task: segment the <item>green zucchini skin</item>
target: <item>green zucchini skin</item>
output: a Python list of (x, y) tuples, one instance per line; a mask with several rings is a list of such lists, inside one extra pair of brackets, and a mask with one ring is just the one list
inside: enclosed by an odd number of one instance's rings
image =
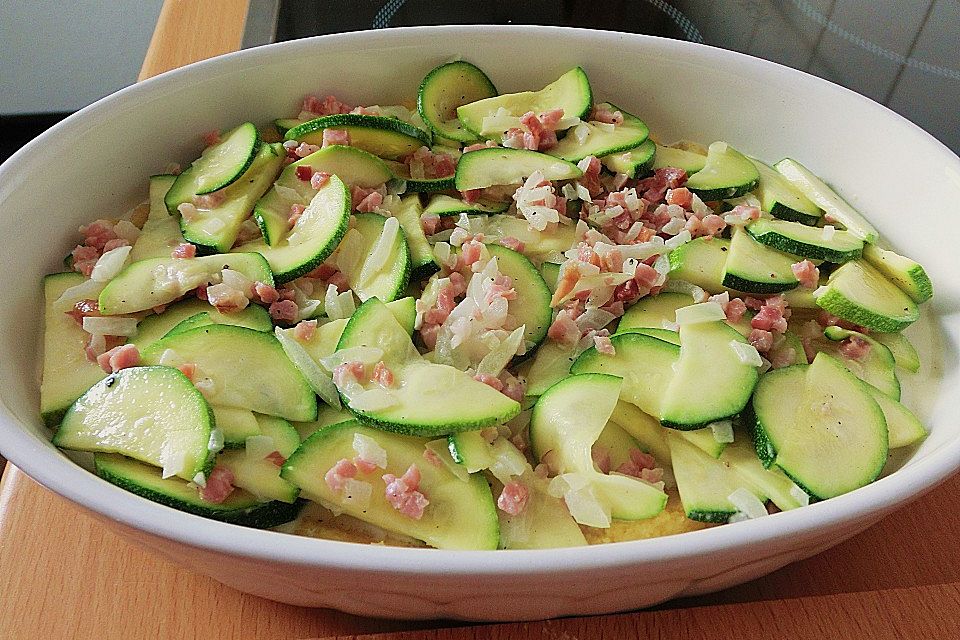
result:
[(457, 117), (457, 107), (473, 102), (498, 95), (496, 88), (488, 76), (476, 66), (466, 61), (455, 61), (434, 67), (423, 79), (418, 90), (418, 112), (423, 120), (430, 128), (435, 136), (468, 144), (479, 139), (477, 135), (464, 127)]
[(430, 134), (413, 125), (392, 117), (355, 114), (335, 114), (317, 118), (289, 129), (285, 135), (285, 140), (296, 140), (313, 144), (322, 145), (323, 130), (330, 128), (346, 130), (350, 137), (351, 145), (383, 158), (394, 160), (412, 153), (422, 146), (429, 146), (431, 142)]

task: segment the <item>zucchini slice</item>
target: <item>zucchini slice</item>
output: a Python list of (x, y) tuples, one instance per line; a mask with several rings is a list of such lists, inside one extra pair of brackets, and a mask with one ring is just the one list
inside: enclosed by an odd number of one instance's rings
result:
[(900, 255), (892, 251), (881, 249), (875, 245), (871, 244), (864, 247), (863, 256), (871, 265), (895, 284), (918, 304), (925, 302), (933, 296), (933, 289), (932, 282), (922, 266), (914, 260)]
[(779, 172), (753, 157), (749, 158), (756, 168), (759, 174), (759, 182), (755, 192), (763, 210), (780, 219), (799, 223), (814, 226), (822, 219), (823, 212)]
[(443, 194), (437, 194), (431, 196), (424, 213), (442, 217), (449, 216), (457, 216), (462, 213), (470, 215), (484, 215), (502, 213), (509, 209), (509, 202), (490, 202), (482, 200), (471, 203)]
[(246, 122), (224, 135), (220, 141), (206, 148), (198, 159), (179, 175), (167, 192), (164, 200), (170, 215), (176, 215), (179, 204), (192, 201), (195, 196), (207, 194), (222, 189), (240, 178), (252, 164), (261, 146), (261, 140), (257, 128), (251, 122)]
[(584, 174), (574, 163), (542, 153), (523, 149), (492, 147), (469, 152), (463, 155), (458, 164), (455, 177), (456, 190), (463, 191), (486, 188), (491, 186), (519, 184), (536, 171), (540, 171), (546, 180), (562, 180), (579, 178)]
[(804, 491), (777, 467), (765, 468), (757, 456), (750, 439), (738, 437), (733, 443), (729, 443), (719, 458), (720, 462), (727, 465), (755, 488), (758, 495), (767, 498), (783, 511), (794, 509), (805, 505), (810, 501)]
[(332, 177), (316, 192), (293, 228), (274, 245), (270, 246), (262, 239), (244, 244), (236, 248), (235, 252), (260, 254), (269, 264), (277, 283), (283, 283), (295, 279), (313, 270), (332, 254), (346, 234), (350, 215), (351, 197), (349, 190), (342, 180), (336, 176)]
[[(393, 178), (393, 172), (383, 160), (359, 148), (340, 145), (332, 145), (298, 160), (285, 167), (271, 189), (255, 205), (254, 214), (266, 243), (271, 246), (276, 246), (290, 229), (289, 220), (291, 213), (291, 206), (297, 204), (306, 206), (318, 192), (311, 187), (310, 176), (316, 172), (324, 172), (336, 176), (348, 186), (371, 188), (378, 187)], [(298, 177), (298, 171), (304, 175), (309, 172), (305, 179)]]
[[(663, 426), (685, 430), (700, 428), (710, 423), (736, 415), (747, 405), (759, 376), (756, 366), (743, 361), (736, 345), (748, 345), (747, 340), (738, 332), (721, 321), (681, 326), (679, 358), (675, 367), (671, 368), (671, 380), (664, 393), (658, 416)], [(712, 371), (715, 375), (709, 384), (702, 384), (704, 371)]]
[(378, 298), (370, 298), (360, 306), (347, 323), (337, 346), (337, 351), (360, 346), (383, 349), (383, 361), (394, 374), (395, 383), (389, 390), (395, 402), (381, 409), (360, 409), (341, 393), (345, 403), (361, 422), (389, 431), (431, 437), (462, 431), (475, 430), (506, 422), (520, 412), (520, 404), (456, 368), (429, 362), (418, 353), (409, 335), (386, 306)]
[(215, 417), (203, 396), (186, 376), (175, 368), (163, 366), (138, 366), (117, 371), (93, 386), (69, 408), (53, 440), (54, 445), (66, 449), (107, 453), (119, 453), (163, 469), (165, 477), (176, 476), (189, 480), (211, 468), (212, 454), (208, 447)]
[(759, 180), (759, 173), (751, 160), (724, 142), (714, 142), (709, 146), (706, 162), (703, 168), (688, 179), (685, 186), (705, 201), (711, 201), (742, 196), (755, 188)]
[(623, 124), (615, 125), (587, 122), (577, 126), (584, 126), (587, 131), (581, 142), (580, 137), (571, 133), (559, 141), (557, 145), (546, 151), (547, 154), (573, 162), (577, 162), (588, 156), (600, 157), (636, 149), (647, 140), (649, 133), (647, 125), (637, 117), (610, 103), (600, 103), (599, 107), (614, 112), (619, 111), (623, 117)]
[(273, 285), (274, 279), (268, 263), (261, 255), (254, 253), (233, 253), (206, 256), (187, 259), (168, 258), (155, 258), (140, 261), (130, 264), (108, 283), (99, 295), (99, 309), (103, 315), (127, 314), (154, 308), (171, 303), (199, 286), (206, 284), (224, 269), (236, 270), (253, 281)]
[(464, 128), (457, 116), (457, 107), (498, 95), (496, 88), (484, 72), (471, 63), (463, 61), (455, 61), (437, 66), (425, 76), (418, 90), (418, 111), (423, 120), (437, 136), (463, 143), (469, 143), (477, 140), (477, 135)]
[(40, 390), (40, 412), (47, 427), (55, 427), (69, 407), (85, 392), (106, 375), (98, 364), (87, 359), (85, 349), (86, 344), (90, 337), (72, 317), (64, 312), (72, 308), (80, 299), (67, 299), (59, 305), (55, 303), (65, 291), (84, 282), (86, 278), (75, 271), (48, 275), (43, 278), (45, 309), (44, 316), (43, 361), (42, 380)]
[(767, 294), (776, 293), (795, 288), (800, 285), (790, 266), (801, 259), (757, 242), (749, 232), (735, 228), (724, 268), (722, 284), (728, 288), (755, 294)]
[(801, 403), (808, 365), (800, 364), (771, 370), (762, 375), (755, 389), (751, 404), (751, 434), (756, 455), (765, 468), (771, 468), (774, 464), (777, 452), (767, 434), (768, 428), (775, 424), (792, 424)]
[(864, 260), (853, 260), (842, 265), (830, 275), (824, 292), (816, 298), (817, 305), (842, 319), (882, 332), (900, 331), (918, 319), (919, 310), (915, 302), (897, 286), (888, 280), (876, 269)]
[(625, 312), (620, 321), (617, 331), (622, 332), (638, 328), (654, 328), (661, 329), (668, 323), (673, 324), (676, 320), (676, 310), (694, 304), (693, 298), (688, 294), (673, 292), (662, 292), (654, 296), (646, 296), (640, 299)]
[(672, 279), (682, 280), (700, 287), (712, 294), (720, 293), (726, 290), (724, 286), (725, 265), (730, 251), (731, 243), (728, 239), (703, 237), (695, 239), (682, 245), (669, 253), (671, 270), (668, 276)]
[(285, 140), (296, 140), (310, 144), (322, 145), (323, 139), (323, 131), (328, 128), (346, 131), (350, 138), (350, 146), (358, 148), (383, 158), (394, 160), (412, 153), (422, 146), (429, 146), (431, 141), (428, 133), (413, 125), (396, 118), (380, 116), (353, 114), (334, 114), (314, 119), (289, 129), (285, 135)]
[(529, 357), (540, 345), (546, 337), (552, 321), (551, 293), (539, 272), (530, 260), (520, 253), (496, 244), (487, 244), (487, 248), (491, 255), (497, 259), (500, 272), (511, 277), (513, 287), (517, 294), (516, 299), (508, 303), (508, 313), (514, 317), (516, 326), (525, 325), (524, 336), (524, 343), (527, 347), (524, 357)]
[(657, 146), (652, 140), (647, 139), (637, 147), (624, 152), (613, 153), (600, 158), (603, 165), (612, 172), (625, 174), (632, 179), (640, 178), (650, 173), (653, 166)]
[[(281, 466), (257, 453), (249, 448), (254, 441), (250, 440), (245, 449), (222, 452), (217, 458), (217, 464), (230, 470), (234, 476), (234, 485), (249, 492), (262, 501), (276, 500), (281, 502), (294, 503), (300, 491), (294, 485), (280, 476)], [(290, 423), (282, 419), (268, 416), (255, 416), (263, 441), (256, 444), (265, 450), (274, 447), (274, 451), (285, 459), (289, 458), (300, 445), (300, 438), (298, 433)]]
[(929, 433), (914, 413), (900, 402), (873, 386), (868, 384), (868, 392), (881, 408), (888, 430), (889, 448), (893, 449), (912, 445), (924, 439)]
[[(433, 178), (411, 178), (408, 164), (394, 161), (386, 161), (392, 172), (395, 179), (404, 181), (405, 187), (405, 193), (431, 193), (454, 190), (454, 173), (445, 176)], [(441, 147), (432, 148), (433, 153), (449, 155), (456, 158), (456, 151), (447, 147)]]
[[(635, 520), (653, 517), (662, 511), (666, 504), (666, 494), (658, 488), (641, 480), (622, 475), (607, 475), (597, 471), (591, 456), (591, 449), (605, 428), (620, 395), (621, 380), (615, 376), (598, 374), (573, 375), (551, 387), (535, 405), (531, 416), (530, 439), (533, 454), (539, 461), (549, 452), (553, 452), (553, 458), (561, 476), (577, 476), (609, 515), (604, 526), (609, 526), (609, 517), (620, 519)], [(571, 507), (571, 514), (582, 524), (604, 527), (603, 521), (586, 521)], [(567, 505), (571, 506), (571, 498), (567, 495)]]
[(137, 334), (127, 341), (136, 345), (141, 352), (154, 343), (164, 337), (187, 330), (212, 324), (227, 324), (246, 327), (260, 331), (273, 331), (273, 324), (268, 312), (263, 307), (252, 304), (237, 312), (223, 313), (205, 301), (196, 298), (179, 301), (169, 306), (161, 313), (147, 316), (137, 325)]
[(376, 296), (383, 302), (389, 302), (404, 296), (410, 278), (411, 264), (410, 252), (399, 219), (385, 217), (375, 213), (360, 213), (353, 216), (354, 228), (349, 231), (338, 249), (337, 264), (351, 288), (362, 302)]
[(805, 370), (805, 386), (784, 391), (797, 397), (796, 411), (792, 415), (785, 410), (794, 403), (784, 403), (782, 398), (774, 401), (780, 407), (765, 407), (766, 420), (758, 421), (757, 429), (761, 430), (775, 455), (774, 462), (812, 496), (822, 499), (837, 496), (868, 484), (878, 477), (886, 461), (888, 450), (888, 431), (883, 412), (868, 390), (866, 385), (843, 367), (835, 358), (821, 352)]
[[(490, 487), (481, 475), (472, 475), (464, 482), (443, 465), (437, 466), (424, 462), (425, 439), (395, 435), (349, 421), (321, 428), (300, 445), (283, 466), (280, 476), (300, 488), (303, 496), (385, 529), (420, 540), (436, 548), (449, 549), (496, 549), (499, 542), (498, 519)], [(364, 484), (356, 485), (360, 492), (349, 486), (335, 492), (324, 479), (325, 474), (342, 459), (353, 459), (357, 454), (354, 443), (358, 436), (371, 439), (386, 451), (386, 469), (376, 469), (370, 474), (358, 474), (355, 480)], [(414, 464), (421, 473), (419, 489), (429, 502), (419, 520), (405, 516), (391, 506), (386, 497), (386, 486), (382, 477), (386, 472), (400, 478)]]
[(656, 338), (675, 345), (680, 346), (680, 341), (679, 334), (673, 330), (656, 328), (635, 327), (626, 329), (617, 332), (617, 334), (626, 333), (631, 333), (645, 335)]
[(424, 232), (421, 222), (424, 209), (417, 194), (410, 194), (402, 197), (400, 207), (395, 214), (405, 237), (410, 254), (411, 274), (411, 280), (418, 281), (428, 277), (440, 269), (440, 265)]
[(149, 500), (189, 513), (238, 525), (259, 528), (270, 528), (294, 520), (302, 507), (301, 503), (288, 504), (276, 501), (262, 502), (246, 491), (236, 490), (221, 503), (213, 503), (202, 499), (196, 486), (178, 478), (162, 478), (160, 471), (154, 467), (116, 454), (97, 453), (94, 457), (94, 463), (97, 474), (109, 482)]
[(684, 169), (689, 176), (700, 171), (704, 168), (707, 162), (707, 156), (702, 154), (687, 150), (673, 147), (656, 145), (654, 160), (651, 169), (667, 168), (670, 167)]
[(228, 251), (236, 241), (241, 225), (250, 215), (253, 210), (255, 202), (265, 193), (281, 169), (285, 153), (281, 144), (262, 145), (254, 161), (243, 175), (236, 181), (222, 190), (223, 201), (209, 209), (198, 205), (196, 218), (190, 220), (181, 216), (180, 223), (183, 236), (187, 241), (213, 252), (220, 253)]
[(875, 243), (879, 235), (876, 229), (857, 211), (817, 176), (797, 161), (787, 158), (775, 164), (775, 169), (805, 196), (833, 219), (839, 222), (848, 230), (869, 243)]
[(159, 258), (170, 257), (172, 250), (185, 241), (182, 234), (179, 221), (177, 217), (169, 215), (164, 200), (165, 195), (176, 179), (175, 175), (162, 174), (150, 177), (149, 194), (149, 216), (134, 244), (129, 256), (131, 262), (152, 258)]
[(248, 437), (263, 435), (255, 414), (249, 410), (215, 405), (211, 405), (216, 421), (216, 428), (220, 430), (223, 435), (224, 449), (234, 449), (243, 448)]
[(464, 128), (478, 136), (488, 137), (498, 137), (505, 129), (484, 127), (484, 118), (500, 114), (502, 109), (510, 116), (519, 117), (528, 112), (540, 113), (556, 109), (562, 109), (566, 118), (584, 118), (591, 112), (593, 100), (592, 91), (586, 74), (582, 68), (576, 66), (539, 91), (529, 91), (500, 95), (462, 105), (457, 108), (457, 116)]
[(761, 218), (745, 227), (751, 236), (760, 243), (788, 253), (807, 258), (832, 262), (838, 264), (859, 258), (864, 250), (864, 242), (849, 231), (839, 230), (829, 233), (820, 228), (783, 220)]
[(317, 414), (317, 399), (311, 387), (287, 357), (274, 335), (242, 327), (226, 325), (210, 325), (170, 336), (155, 343), (142, 354), (144, 364), (157, 364), (168, 350), (185, 363), (197, 364), (197, 380), (210, 380), (205, 386), (205, 394), (212, 404), (241, 408), (294, 421), (313, 421)]
[(554, 384), (568, 376), (575, 357), (574, 349), (551, 340), (547, 339), (540, 346), (534, 355), (526, 374), (527, 385), (525, 393), (528, 396), (537, 396), (541, 395)]
[(542, 261), (548, 257), (568, 250), (575, 242), (576, 231), (574, 224), (559, 224), (549, 231), (539, 232), (532, 228), (526, 220), (520, 217), (502, 214), (497, 214), (482, 218), (483, 224), (481, 231), (484, 235), (486, 241), (493, 242), (508, 237), (516, 238), (525, 245), (522, 253), (534, 261)]
[(674, 368), (680, 357), (680, 347), (652, 337), (640, 334), (626, 333), (612, 336), (611, 341), (615, 350), (615, 355), (600, 354), (594, 346), (583, 352), (571, 367), (571, 374), (592, 373), (603, 373), (623, 378), (620, 397), (650, 415), (658, 416), (667, 390), (674, 376)]
[(683, 507), (688, 518), (704, 522), (726, 523), (739, 510), (728, 498), (738, 490), (745, 489), (761, 500), (765, 498), (732, 467), (716, 459), (685, 439), (680, 434), (668, 432), (666, 438), (670, 447), (672, 467)]
[(912, 343), (901, 333), (876, 333), (872, 334), (873, 339), (887, 347), (895, 358), (896, 366), (903, 368), (912, 373), (917, 373), (920, 368), (920, 360), (919, 355)]

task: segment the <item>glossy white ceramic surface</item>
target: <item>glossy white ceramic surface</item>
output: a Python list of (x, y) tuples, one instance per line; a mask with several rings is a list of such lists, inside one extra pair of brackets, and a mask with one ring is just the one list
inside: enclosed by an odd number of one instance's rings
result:
[[(926, 133), (888, 110), (856, 94), (809, 75), (732, 52), (681, 42), (627, 34), (543, 27), (425, 27), (327, 36), (249, 50), (193, 65), (121, 91), (71, 117), (22, 150), (0, 168), (0, 271), (0, 382), (0, 452), (42, 484), (92, 511), (104, 522), (148, 548), (242, 590), (289, 603), (332, 607), (364, 615), (418, 618), (447, 617), (481, 620), (512, 620), (615, 611), (650, 605), (676, 596), (711, 591), (753, 578), (839, 543), (929, 489), (960, 467), (957, 347), (960, 337), (960, 228), (956, 223), (960, 189), (960, 160)], [(154, 504), (102, 481), (52, 447), (37, 411), (42, 275), (57, 270), (81, 223), (122, 212), (146, 196), (147, 178), (172, 161), (188, 161), (199, 152), (198, 133), (248, 120), (260, 122), (295, 113), (304, 93), (334, 93), (349, 103), (386, 104), (414, 100), (418, 81), (433, 65), (460, 56), (484, 68), (502, 92), (539, 87), (576, 64), (586, 68), (596, 94), (640, 115), (660, 139), (726, 140), (741, 150), (771, 162), (789, 154), (827, 178), (856, 206), (862, 209), (896, 248), (923, 261), (936, 286), (936, 299), (910, 333), (921, 351), (927, 376), (916, 380), (904, 375), (905, 397), (933, 431), (925, 443), (896, 461), (897, 471), (862, 490), (800, 510), (684, 535), (597, 547), (536, 552), (461, 552), (365, 546), (290, 536), (217, 523)]]

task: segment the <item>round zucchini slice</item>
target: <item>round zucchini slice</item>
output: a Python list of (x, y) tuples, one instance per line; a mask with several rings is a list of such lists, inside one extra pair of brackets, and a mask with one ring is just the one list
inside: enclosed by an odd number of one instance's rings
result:
[(487, 248), (493, 256), (497, 258), (500, 272), (512, 278), (513, 286), (517, 293), (517, 299), (508, 303), (509, 313), (515, 317), (517, 326), (525, 324), (524, 339), (527, 349), (523, 357), (529, 357), (545, 339), (552, 320), (551, 293), (543, 278), (531, 261), (522, 254), (497, 244), (488, 244)]
[(704, 167), (689, 178), (685, 186), (705, 201), (711, 201), (742, 196), (755, 188), (759, 181), (759, 173), (751, 160), (724, 142), (715, 142), (710, 145)]
[(485, 188), (490, 186), (519, 184), (536, 171), (540, 171), (546, 180), (555, 180), (576, 179), (584, 174), (574, 163), (542, 153), (523, 149), (493, 147), (469, 152), (463, 155), (458, 164), (455, 176), (455, 186), (457, 190), (462, 191)]
[(321, 145), (323, 141), (323, 130), (328, 128), (346, 131), (350, 137), (350, 146), (359, 148), (382, 158), (395, 159), (411, 154), (422, 146), (429, 146), (431, 141), (429, 134), (413, 125), (395, 118), (355, 114), (336, 114), (317, 118), (292, 128), (286, 132), (285, 139)]
[(478, 139), (475, 134), (464, 128), (457, 116), (457, 107), (498, 95), (495, 87), (485, 73), (473, 64), (463, 61), (455, 61), (435, 67), (424, 78), (418, 90), (418, 110), (423, 120), (431, 129), (435, 135), (462, 143), (469, 143)]
[(349, 231), (338, 249), (337, 262), (350, 287), (363, 302), (375, 296), (383, 302), (389, 302), (404, 296), (409, 282), (411, 267), (410, 252), (398, 218), (387, 218), (375, 213), (358, 213), (353, 216), (354, 228)]

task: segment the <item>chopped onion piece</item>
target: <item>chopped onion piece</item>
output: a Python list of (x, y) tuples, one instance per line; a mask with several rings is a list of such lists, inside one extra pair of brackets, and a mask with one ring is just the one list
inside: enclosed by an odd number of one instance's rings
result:
[(518, 353), (523, 347), (523, 338), (526, 325), (522, 325), (516, 329), (496, 347), (484, 356), (477, 367), (477, 373), (495, 376), (499, 375), (503, 370)]
[(836, 231), (835, 227), (831, 225), (825, 225), (822, 230), (822, 238), (824, 241), (828, 241), (832, 240), (835, 235)]
[(339, 350), (328, 356), (320, 359), (319, 363), (328, 370), (332, 372), (335, 367), (348, 362), (359, 362), (365, 365), (374, 364), (383, 359), (384, 353), (382, 349), (376, 347), (362, 346), (357, 346)]
[(90, 279), (84, 281), (77, 285), (66, 289), (53, 304), (55, 310), (65, 312), (71, 310), (78, 301), (88, 299), (97, 299), (99, 295), (106, 285), (106, 282), (100, 282)]
[(207, 448), (211, 452), (215, 453), (221, 451), (224, 446), (224, 435), (222, 430), (218, 428), (215, 428), (211, 430)]
[(82, 322), (83, 330), (91, 334), (98, 335), (123, 336), (134, 336), (137, 332), (137, 321), (135, 318), (119, 317), (102, 317), (91, 316), (84, 317)]
[(499, 437), (492, 445), (491, 450), (494, 460), (489, 468), (491, 473), (503, 484), (509, 483), (513, 476), (521, 476), (529, 468), (529, 464), (521, 452), (511, 442)]
[(353, 448), (359, 458), (377, 466), (382, 469), (386, 469), (387, 461), (387, 451), (372, 438), (360, 433), (355, 433), (353, 441)]
[(344, 480), (342, 484), (341, 499), (343, 503), (361, 508), (365, 508), (369, 505), (372, 494), (373, 487), (370, 483), (353, 478), (349, 478)]
[(202, 488), (206, 488), (206, 476), (202, 472), (198, 472), (193, 478), (192, 482), (198, 486), (198, 487)]
[(591, 122), (591, 124), (598, 129), (605, 132), (614, 132), (616, 128), (615, 124), (611, 123), (595, 122)]
[(291, 203), (298, 203), (302, 200), (299, 194), (295, 189), (279, 184), (275, 184), (274, 188), (280, 198)]
[(395, 394), (385, 389), (377, 388), (366, 390), (354, 395), (350, 399), (350, 408), (360, 411), (376, 411), (388, 408), (397, 405), (399, 402)]
[(103, 254), (96, 263), (91, 273), (91, 279), (100, 282), (108, 282), (118, 275), (123, 268), (133, 247), (128, 245), (115, 248)]
[(609, 528), (611, 524), (611, 518), (610, 509), (601, 503), (597, 498), (592, 486), (589, 485), (580, 489), (569, 491), (563, 497), (571, 516), (580, 524), (600, 528)]
[(747, 489), (740, 487), (728, 496), (728, 501), (749, 519), (759, 518), (768, 515), (765, 505), (759, 498)]
[(339, 409), (341, 405), (338, 391), (330, 375), (320, 367), (301, 344), (287, 333), (294, 329), (285, 330), (276, 326), (275, 334), (285, 353), (291, 361), (304, 376), (311, 387), (324, 402), (333, 407)]
[(763, 360), (756, 348), (752, 345), (735, 340), (731, 340), (730, 346), (736, 353), (741, 362), (745, 364), (759, 367), (763, 365)]
[(350, 289), (339, 294), (336, 285), (330, 284), (327, 288), (324, 298), (324, 310), (328, 318), (332, 320), (342, 319), (346, 319), (352, 316), (356, 309), (356, 304)]
[(359, 231), (355, 229), (349, 229), (341, 241), (336, 254), (336, 268), (343, 273), (353, 273), (356, 269), (363, 259), (363, 238)]
[(689, 230), (685, 229), (671, 238), (665, 241), (664, 245), (667, 249), (672, 250), (692, 240), (692, 236)]
[(722, 320), (726, 320), (726, 315), (722, 306), (719, 303), (707, 301), (676, 309), (676, 321), (678, 325), (682, 326)]
[(399, 233), (399, 220), (394, 217), (388, 217), (385, 222), (381, 233), (374, 247), (364, 261), (358, 279), (358, 285), (362, 287), (383, 270), (389, 259)]
[(797, 501), (800, 506), (809, 506), (810, 495), (795, 483), (789, 490), (789, 495)]
[(828, 290), (828, 286), (821, 285), (817, 289), (813, 291), (812, 295), (814, 299), (816, 299), (823, 295)]
[(245, 438), (245, 456), (249, 459), (256, 461), (262, 461), (269, 455), (278, 449), (272, 437), (264, 435), (256, 435)]
[(715, 441), (719, 443), (733, 443), (735, 440), (732, 421), (730, 420), (722, 420), (710, 424), (709, 426), (712, 432)]
[(709, 299), (709, 295), (704, 289), (685, 280), (673, 279), (669, 279), (664, 286), (663, 291), (668, 292), (681, 293), (689, 295), (693, 298), (695, 302), (703, 302)]
[(180, 364), (184, 364), (182, 358), (172, 349), (165, 349), (162, 353), (158, 362), (161, 365), (177, 368)]

